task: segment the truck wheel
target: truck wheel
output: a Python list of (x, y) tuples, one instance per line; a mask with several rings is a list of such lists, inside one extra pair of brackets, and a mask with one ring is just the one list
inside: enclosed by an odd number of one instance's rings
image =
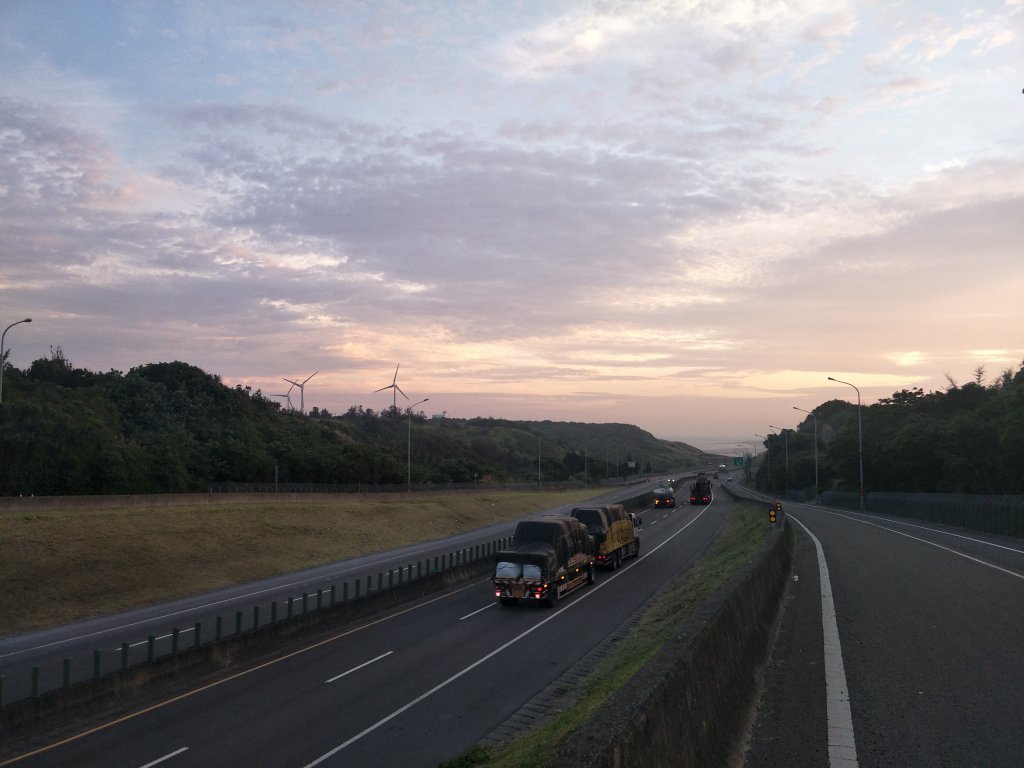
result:
[(640, 538), (636, 538), (634, 545), (634, 552), (633, 556), (639, 559), (640, 553)]
[(557, 604), (558, 600), (558, 584), (552, 584), (549, 590), (549, 595), (546, 603), (547, 607), (552, 608)]
[(613, 570), (617, 570), (620, 568), (622, 561), (622, 553), (621, 549), (615, 551), (613, 559), (613, 564), (612, 566)]
[(518, 602), (518, 598), (512, 597), (501, 597), (500, 600), (501, 605), (506, 606), (515, 606)]
[(590, 585), (594, 584), (596, 580), (595, 568), (593, 564), (589, 564), (587, 572), (587, 584)]

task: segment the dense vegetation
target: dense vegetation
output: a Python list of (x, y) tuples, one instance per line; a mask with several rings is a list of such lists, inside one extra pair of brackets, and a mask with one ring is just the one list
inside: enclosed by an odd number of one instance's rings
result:
[[(1017, 371), (1007, 370), (986, 386), (983, 367), (976, 370), (974, 380), (961, 386), (950, 380), (946, 391), (925, 393), (920, 389), (902, 390), (860, 410), (865, 491), (989, 494), (1024, 494), (1024, 363)], [(817, 419), (819, 478), (821, 489), (856, 491), (859, 486), (858, 443), (858, 416), (856, 404), (833, 399), (812, 410)], [(807, 416), (797, 429), (771, 436), (767, 442), (772, 463), (764, 462), (758, 472), (758, 486), (780, 495), (799, 489), (814, 495), (814, 418)]]
[(317, 409), (305, 416), (247, 387), (226, 387), (219, 378), (183, 362), (148, 364), (123, 372), (96, 373), (74, 367), (57, 348), (48, 359), (35, 360), (27, 371), (5, 368), (0, 416), (0, 495), (126, 494), (205, 491), (216, 484), (306, 485), (393, 486), (408, 482), (410, 433), (412, 446), (411, 481), (415, 484), (434, 483), (590, 481), (640, 472), (664, 472), (696, 465), (702, 452), (686, 444), (659, 440), (630, 425), (508, 421), (495, 419), (431, 419), (394, 408), (378, 412), (355, 406), (341, 416)]

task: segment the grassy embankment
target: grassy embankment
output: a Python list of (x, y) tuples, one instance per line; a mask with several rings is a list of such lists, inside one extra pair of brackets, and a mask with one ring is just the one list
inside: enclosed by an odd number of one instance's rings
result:
[(183, 506), (123, 509), (0, 512), (0, 637), (197, 593), (459, 533), (593, 497), (597, 490), (468, 493), (464, 494), (396, 494), (343, 498), (336, 501)]
[(525, 732), (506, 744), (496, 748), (476, 747), (458, 759), (446, 764), (446, 768), (470, 768), (475, 765), (490, 768), (538, 768), (556, 750), (571, 732), (589, 719), (611, 695), (626, 684), (630, 679), (693, 614), (699, 606), (763, 548), (770, 531), (764, 520), (763, 506), (738, 503), (726, 529), (705, 557), (668, 585), (657, 597), (633, 632), (600, 663), (571, 705), (537, 729)]

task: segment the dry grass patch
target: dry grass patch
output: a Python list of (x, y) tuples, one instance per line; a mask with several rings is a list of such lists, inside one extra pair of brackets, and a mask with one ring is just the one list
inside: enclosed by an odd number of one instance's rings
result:
[(9, 635), (197, 593), (459, 533), (593, 497), (593, 490), (550, 492), (495, 492), (473, 495), (394, 494), (312, 502), (262, 503), (119, 509), (0, 513), (0, 635)]

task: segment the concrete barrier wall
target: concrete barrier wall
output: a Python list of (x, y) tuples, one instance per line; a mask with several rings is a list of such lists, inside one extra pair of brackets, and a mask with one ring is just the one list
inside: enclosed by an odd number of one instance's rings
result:
[(544, 763), (549, 768), (583, 764), (593, 768), (709, 766), (727, 765), (735, 752), (757, 692), (759, 674), (769, 655), (772, 628), (778, 612), (790, 567), (794, 534), (787, 522), (757, 559), (742, 570), (696, 613), (676, 638), (668, 642), (628, 685), (611, 697), (592, 719), (572, 734), (564, 746)]

